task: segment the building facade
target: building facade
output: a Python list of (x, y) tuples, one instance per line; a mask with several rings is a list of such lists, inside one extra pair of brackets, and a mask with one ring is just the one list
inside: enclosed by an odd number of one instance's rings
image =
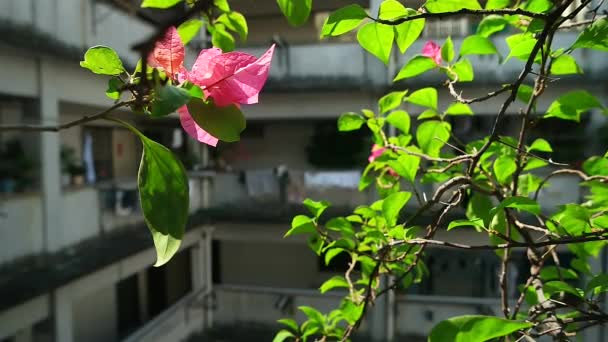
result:
[[(238, 48), (259, 56), (273, 41), (277, 46), (269, 80), (258, 105), (243, 108), (249, 124), (240, 142), (207, 149), (184, 135), (175, 116), (161, 120), (143, 120), (132, 113), (121, 113), (151, 138), (175, 150), (189, 169), (191, 200), (189, 225), (179, 254), (165, 266), (153, 269), (154, 249), (137, 203), (136, 176), (142, 147), (130, 132), (106, 122), (93, 122), (58, 133), (0, 132), (1, 151), (21, 152), (3, 155), (0, 166), (4, 176), (0, 193), (0, 341), (177, 341), (215, 326), (254, 323), (272, 325), (282, 317), (302, 318), (296, 307), (305, 304), (328, 310), (338, 305), (340, 292), (321, 296), (317, 287), (345, 267), (343, 262), (327, 265), (308, 248), (304, 238), (282, 239), (293, 216), (304, 211), (300, 203), (305, 198), (329, 200), (333, 205), (328, 214), (343, 214), (375, 198), (373, 191), (357, 192), (357, 186), (371, 143), (365, 134), (338, 134), (335, 122), (340, 113), (375, 108), (378, 98), (392, 89), (416, 89), (441, 82), (439, 75), (429, 74), (404, 83), (391, 83), (400, 66), (422, 49), (424, 39), (413, 44), (404, 56), (395, 51), (387, 67), (359, 47), (354, 35), (323, 41), (318, 38), (324, 18), (333, 10), (353, 1), (316, 1), (310, 21), (299, 29), (288, 26), (273, 2), (230, 1), (233, 8), (247, 15), (251, 37)], [(79, 67), (84, 49), (94, 45), (109, 45), (117, 51), (127, 66), (133, 67), (139, 58), (130, 48), (155, 30), (150, 16), (130, 13), (127, 1), (77, 0), (6, 0), (0, 3), (0, 67), (0, 123), (57, 124), (104, 110), (113, 103), (104, 96), (106, 81)], [(489, 314), (499, 312), (497, 281), (498, 262), (493, 254), (463, 254), (437, 248), (428, 253), (429, 278), (423, 283), (379, 302), (363, 325), (361, 333), (381, 342), (423, 336), (439, 321), (457, 314)], [(556, 148), (566, 152), (556, 160), (576, 162), (606, 146), (602, 139), (587, 140), (607, 124), (601, 113), (589, 113), (579, 129), (555, 122), (539, 129)], [(594, 51), (575, 52), (585, 74), (550, 86), (538, 105), (544, 109), (566, 86), (583, 88), (606, 100), (608, 62)], [(497, 57), (472, 57), (476, 82), (462, 89), (471, 97), (489, 92), (517, 77), (522, 64), (514, 59), (502, 64)], [(452, 123), (456, 135), (469, 138), (487, 134), (502, 98), (471, 106), (477, 114)], [(423, 36), (441, 43), (449, 34), (457, 48), (476, 23), (467, 19), (428, 22)], [(543, 207), (582, 200), (576, 179), (555, 176), (554, 185), (540, 193)], [(566, 46), (575, 40), (578, 31), (563, 31), (556, 36), (555, 46)], [(82, 172), (85, 150), (92, 150), (94, 176)], [(484, 242), (473, 232), (459, 231), (453, 241)], [(509, 53), (502, 34), (492, 38), (503, 57)], [(439, 107), (447, 107), (452, 100), (448, 92), (439, 92)], [(374, 13), (382, 1), (356, 1)], [(421, 111), (404, 103), (404, 108), (415, 118)], [(588, 341), (602, 341), (598, 331)], [(521, 282), (515, 275), (510, 288)], [(512, 105), (513, 118), (520, 108)], [(6, 166), (19, 166), (16, 173)], [(191, 50), (190, 63), (197, 51)]]

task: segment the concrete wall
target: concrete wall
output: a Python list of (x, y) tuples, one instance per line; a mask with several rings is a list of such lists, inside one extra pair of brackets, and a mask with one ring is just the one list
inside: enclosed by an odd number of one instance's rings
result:
[(35, 254), (41, 252), (44, 247), (42, 208), (42, 201), (40, 195), (35, 193), (27, 194), (13, 195), (4, 197), (0, 197), (0, 212), (4, 215), (0, 217), (0, 241), (4, 242), (0, 251), (0, 264), (2, 264), (23, 256)]
[(83, 341), (98, 342), (115, 341), (117, 338), (117, 320), (116, 295), (115, 286), (113, 285), (93, 292), (75, 300), (73, 304), (74, 330), (74, 341)]
[(100, 233), (100, 208), (98, 195), (98, 191), (94, 188), (82, 188), (65, 191), (63, 195), (63, 229), (61, 230), (62, 236), (57, 236), (52, 239), (55, 243), (51, 246), (51, 250), (57, 250), (96, 236)]

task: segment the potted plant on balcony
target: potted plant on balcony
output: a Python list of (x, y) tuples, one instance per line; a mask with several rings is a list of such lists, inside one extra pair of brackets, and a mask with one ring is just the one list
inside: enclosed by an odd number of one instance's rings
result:
[(17, 139), (13, 139), (6, 142), (6, 143), (0, 152), (0, 192), (9, 193), (20, 191), (26, 188), (32, 183), (31, 174), (33, 167), (33, 163), (27, 156), (21, 142)]
[(60, 153), (61, 171), (61, 180), (62, 186), (67, 186), (71, 184), (72, 175), (70, 171), (71, 167), (75, 162), (75, 153), (74, 149), (62, 144)]

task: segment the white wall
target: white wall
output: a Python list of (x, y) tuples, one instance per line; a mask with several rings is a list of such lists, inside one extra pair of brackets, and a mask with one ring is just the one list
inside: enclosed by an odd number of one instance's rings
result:
[(50, 246), (51, 250), (57, 250), (96, 236), (100, 233), (100, 216), (98, 192), (95, 188), (87, 188), (74, 189), (65, 191), (63, 195), (63, 229), (61, 230), (62, 236), (51, 237), (51, 241), (56, 242)]
[(40, 253), (43, 249), (44, 240), (43, 235), (42, 202), (40, 195), (36, 193), (25, 194), (6, 196), (0, 197), (0, 234), (0, 239), (3, 243), (0, 249), (0, 264), (11, 261), (17, 258), (28, 255)]
[(117, 340), (117, 320), (116, 295), (115, 286), (113, 285), (98, 290), (75, 300), (73, 304), (74, 330), (74, 341), (104, 342)]

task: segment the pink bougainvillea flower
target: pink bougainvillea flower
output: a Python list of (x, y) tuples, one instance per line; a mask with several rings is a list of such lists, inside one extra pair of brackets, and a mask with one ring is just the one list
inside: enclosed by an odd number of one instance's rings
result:
[[(156, 42), (155, 46), (147, 61), (150, 66), (164, 70), (171, 79), (180, 83), (188, 81), (201, 87), (206, 98), (212, 98), (217, 106), (222, 106), (246, 104), (254, 104), (258, 102), (258, 95), (267, 80), (275, 45), (273, 45), (259, 58), (249, 54), (241, 52), (222, 53), (219, 48), (202, 49), (190, 72), (184, 67), (185, 47), (175, 27), (170, 27), (162, 38)], [(212, 146), (217, 146), (218, 139), (207, 132), (196, 123), (189, 112), (186, 105), (178, 109), (181, 124), (185, 131), (191, 136), (199, 141)]]
[[(368, 158), (368, 162), (372, 162), (376, 159), (380, 157), (386, 150), (386, 148), (376, 144), (375, 143), (372, 147), (371, 152)], [(392, 168), (388, 168), (388, 172), (391, 176), (398, 177), (398, 175)]]
[(254, 104), (258, 102), (258, 95), (267, 80), (275, 45), (272, 45), (260, 58), (241, 52), (231, 52), (223, 54), (219, 49), (210, 49), (201, 51), (195, 63), (189, 76), (190, 81), (202, 87), (206, 96), (213, 98), (216, 105), (223, 106), (234, 104)]
[(218, 139), (207, 132), (199, 126), (198, 126), (194, 120), (191, 116), (186, 106), (182, 106), (178, 111), (181, 125), (186, 133), (198, 141), (214, 147), (218, 144)]
[(179, 79), (178, 75), (187, 75), (186, 70), (183, 64), (185, 53), (185, 47), (175, 27), (170, 27), (162, 38), (154, 44), (155, 46), (152, 52), (148, 57), (147, 63), (152, 67), (161, 68), (166, 72), (168, 76), (175, 80)]
[(429, 40), (423, 47), (422, 51), (422, 55), (433, 59), (437, 65), (441, 64), (442, 60), (441, 53), (441, 47), (433, 41)]

